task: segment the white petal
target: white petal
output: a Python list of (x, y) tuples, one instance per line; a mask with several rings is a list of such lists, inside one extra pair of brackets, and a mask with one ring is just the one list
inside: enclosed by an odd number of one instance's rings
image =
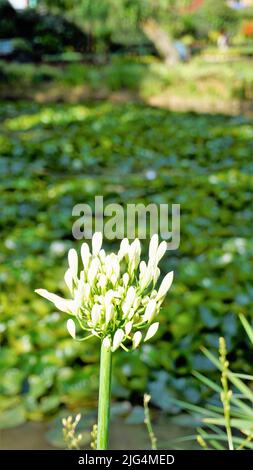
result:
[(73, 279), (72, 274), (70, 269), (69, 269), (65, 272), (64, 279), (66, 284), (68, 288), (71, 293), (73, 292)]
[(155, 313), (157, 304), (155, 299), (153, 299), (148, 302), (143, 318), (143, 321), (152, 321), (153, 318)]
[(61, 299), (63, 300), (64, 299), (59, 296), (46, 290), (47, 289), (36, 289), (35, 292), (39, 295), (54, 303), (56, 302), (54, 301)]
[(76, 250), (73, 248), (71, 248), (68, 253), (68, 260), (69, 266), (73, 279), (75, 279), (77, 278), (78, 270), (78, 256)]
[(159, 245), (157, 252), (157, 263), (159, 263), (159, 262), (164, 255), (167, 249), (167, 243), (168, 242), (164, 241)]
[(158, 235), (156, 234), (154, 234), (151, 239), (150, 241), (149, 248), (149, 258), (152, 258), (157, 255), (156, 254), (158, 247)]
[(81, 247), (81, 256), (85, 272), (88, 268), (90, 257), (90, 251), (89, 247), (87, 243), (83, 243)]
[(151, 325), (150, 326), (147, 331), (146, 335), (144, 339), (144, 343), (145, 342), (151, 338), (155, 335), (157, 331), (159, 326), (159, 322), (156, 322)]
[(140, 343), (142, 338), (142, 333), (139, 331), (138, 331), (134, 334), (133, 339), (133, 349), (136, 349)]
[(162, 282), (158, 291), (156, 299), (157, 301), (163, 298), (167, 293), (172, 284), (173, 280), (173, 275), (174, 275), (173, 271), (171, 271), (165, 276)]
[(55, 307), (59, 310), (65, 313), (68, 313), (74, 315), (76, 314), (76, 306), (74, 301), (72, 300), (67, 300), (59, 298), (59, 300), (55, 301)]
[(101, 248), (103, 239), (102, 237), (102, 233), (100, 232), (95, 232), (92, 238), (92, 254), (96, 256), (99, 252)]
[(130, 322), (126, 323), (125, 327), (125, 331), (126, 335), (130, 335), (129, 334), (131, 331), (133, 324), (133, 322), (132, 321), (128, 321)]
[(67, 322), (67, 329), (72, 338), (74, 338), (75, 340), (76, 335), (76, 331), (75, 322), (71, 319), (70, 318)]
[(113, 340), (112, 351), (115, 351), (120, 345), (125, 335), (124, 331), (122, 329), (118, 329), (115, 334)]
[(63, 312), (73, 314), (74, 304), (73, 300), (71, 300), (65, 299), (53, 293), (51, 293), (44, 289), (36, 289), (35, 292), (50, 301), (54, 304), (56, 308)]

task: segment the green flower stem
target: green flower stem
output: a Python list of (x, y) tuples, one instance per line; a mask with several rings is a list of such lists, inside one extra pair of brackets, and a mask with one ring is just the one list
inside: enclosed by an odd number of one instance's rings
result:
[(100, 365), (99, 392), (98, 419), (97, 450), (106, 450), (108, 447), (109, 430), (110, 408), (111, 382), (112, 358), (112, 354), (111, 350), (104, 347), (102, 342), (101, 346)]

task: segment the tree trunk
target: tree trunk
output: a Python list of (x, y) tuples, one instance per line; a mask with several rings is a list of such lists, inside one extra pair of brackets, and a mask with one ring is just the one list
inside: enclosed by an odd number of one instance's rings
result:
[(179, 62), (179, 56), (177, 51), (172, 42), (172, 40), (169, 36), (154, 19), (148, 19), (140, 25), (144, 33), (153, 44), (160, 55), (164, 60), (166, 64), (171, 65)]

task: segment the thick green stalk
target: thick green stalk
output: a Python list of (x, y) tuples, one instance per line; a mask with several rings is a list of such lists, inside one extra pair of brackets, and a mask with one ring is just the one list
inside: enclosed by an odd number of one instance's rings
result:
[(99, 450), (106, 450), (108, 447), (109, 430), (110, 408), (111, 382), (112, 356), (111, 350), (107, 348), (101, 344), (100, 367), (99, 390), (98, 420), (97, 448)]

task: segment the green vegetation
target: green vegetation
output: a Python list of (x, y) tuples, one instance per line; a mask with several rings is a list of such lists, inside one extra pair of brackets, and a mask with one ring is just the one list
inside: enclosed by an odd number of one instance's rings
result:
[[(77, 343), (67, 336), (64, 317), (32, 292), (42, 285), (50, 291), (56, 292), (64, 277), (66, 252), (73, 245), (79, 245), (71, 238), (72, 207), (79, 202), (94, 204), (94, 195), (103, 194), (106, 202), (181, 203), (181, 249), (169, 253), (162, 267), (165, 272), (174, 268), (177, 280), (161, 313), (161, 325), (155, 342), (145, 345), (140, 352), (116, 353), (112, 389), (114, 399), (130, 399), (135, 403), (147, 390), (152, 396), (152, 403), (166, 411), (176, 413), (180, 408), (173, 403), (174, 396), (196, 405), (213, 392), (196, 383), (190, 372), (194, 369), (216, 375), (215, 368), (199, 351), (201, 344), (215, 351), (220, 336), (225, 336), (232, 366), (247, 374), (250, 370), (249, 361), (245, 361), (244, 332), (238, 327), (237, 314), (246, 311), (252, 317), (252, 269), (253, 253), (252, 230), (252, 120), (247, 118), (173, 113), (138, 104), (115, 105), (110, 102), (91, 104), (40, 104), (30, 101), (4, 101), (0, 108), (1, 127), (0, 158), (2, 201), (0, 218), (2, 237), (0, 260), (0, 318), (1, 427), (18, 425), (28, 419), (37, 420), (56, 412), (62, 404), (70, 408), (95, 406), (98, 386), (98, 351), (96, 342)], [(108, 244), (113, 250), (117, 243)]]
[[(178, 97), (182, 99), (199, 100), (221, 100), (229, 105), (232, 99), (243, 100), (251, 100), (253, 95), (252, 60), (242, 59), (237, 61), (211, 62), (204, 61), (200, 58), (193, 59), (189, 64), (178, 64), (170, 69), (153, 57), (147, 56), (141, 58), (129, 56), (116, 56), (106, 65), (90, 65), (79, 63), (67, 63), (63, 66), (8, 63), (0, 62), (0, 76), (2, 80), (0, 87), (0, 97), (19, 98), (26, 96), (44, 101), (57, 101), (58, 97), (63, 101), (78, 101), (83, 97), (90, 98), (94, 97), (103, 98), (114, 92), (125, 91), (129, 92), (129, 99), (136, 99), (147, 100), (155, 96), (161, 95), (165, 97), (162, 101), (166, 102), (166, 97)], [(213, 54), (212, 49), (208, 53)]]
[[(190, 404), (185, 404), (185, 407), (192, 412), (192, 417), (195, 422), (200, 421), (203, 427), (198, 429), (197, 441), (205, 450), (209, 449), (222, 450), (236, 450), (253, 449), (252, 439), (253, 435), (252, 405), (253, 401), (252, 385), (253, 375), (249, 374), (237, 373), (231, 370), (228, 359), (226, 343), (222, 336), (219, 342), (219, 358), (204, 347), (203, 350), (204, 354), (219, 371), (221, 376), (220, 380), (221, 384), (215, 382), (206, 376), (197, 372), (194, 374), (199, 381), (210, 390), (214, 391), (214, 398), (211, 403), (204, 407), (195, 406)], [(253, 343), (253, 328), (247, 319), (244, 315), (240, 315), (240, 319), (252, 345)]]

